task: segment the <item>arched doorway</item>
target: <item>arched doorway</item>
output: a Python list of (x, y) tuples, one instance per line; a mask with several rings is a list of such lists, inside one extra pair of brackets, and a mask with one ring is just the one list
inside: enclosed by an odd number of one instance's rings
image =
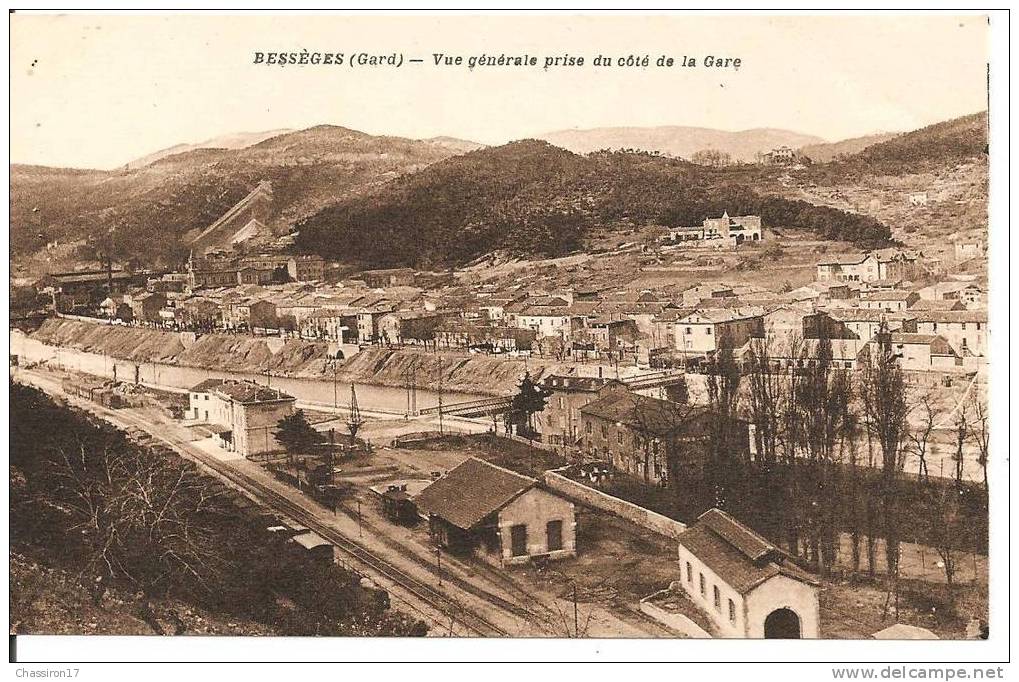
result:
[(766, 618), (764, 626), (764, 637), (770, 639), (797, 639), (801, 637), (800, 620), (797, 614), (789, 608), (780, 608), (770, 613)]

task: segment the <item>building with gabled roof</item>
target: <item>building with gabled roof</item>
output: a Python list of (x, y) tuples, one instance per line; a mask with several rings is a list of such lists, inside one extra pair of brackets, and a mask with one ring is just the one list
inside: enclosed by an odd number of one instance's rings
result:
[(863, 253), (859, 254), (835, 254), (817, 263), (816, 279), (820, 281), (832, 281), (845, 282), (849, 281), (862, 282), (867, 282), (881, 279), (877, 257), (872, 254)]
[(710, 509), (702, 514), (693, 525), (679, 536), (680, 585), (682, 589), (710, 618), (721, 636), (732, 638), (816, 638), (820, 636), (819, 581), (796, 565), (787, 553), (722, 510)]
[(479, 458), (469, 458), (420, 492), (414, 500), (420, 514), (428, 519), (431, 535), (438, 544), (459, 555), (485, 555), (505, 564), (525, 563), (536, 557), (556, 559), (574, 556), (577, 550), (574, 505), (541, 487), (537, 480), (495, 465)]

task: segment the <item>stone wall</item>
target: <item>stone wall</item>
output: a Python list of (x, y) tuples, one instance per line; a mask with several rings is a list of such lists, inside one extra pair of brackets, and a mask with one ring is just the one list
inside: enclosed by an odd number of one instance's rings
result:
[(637, 505), (607, 494), (561, 475), (554, 470), (544, 472), (543, 481), (547, 488), (577, 503), (616, 515), (642, 527), (670, 538), (675, 539), (687, 528), (685, 524)]

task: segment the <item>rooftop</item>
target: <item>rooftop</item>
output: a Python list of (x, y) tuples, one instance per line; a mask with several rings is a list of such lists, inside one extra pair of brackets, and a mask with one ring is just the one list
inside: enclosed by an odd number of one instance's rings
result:
[(741, 594), (745, 594), (772, 577), (782, 575), (803, 582), (815, 585), (819, 582), (812, 576), (788, 561), (788, 555), (757, 533), (719, 509), (710, 509), (702, 514), (694, 525), (679, 536), (679, 543), (697, 557), (731, 587)]
[(233, 401), (244, 404), (251, 404), (263, 402), (294, 401), (295, 398), (278, 390), (249, 381), (240, 381), (228, 379), (218, 379), (214, 378), (205, 380), (189, 390), (194, 393), (217, 393)]
[(415, 502), (420, 511), (437, 516), (463, 530), (470, 530), (486, 517), (500, 509), (536, 484), (536, 480), (499, 467), (481, 459), (470, 458), (451, 470), (426, 488), (416, 497)]

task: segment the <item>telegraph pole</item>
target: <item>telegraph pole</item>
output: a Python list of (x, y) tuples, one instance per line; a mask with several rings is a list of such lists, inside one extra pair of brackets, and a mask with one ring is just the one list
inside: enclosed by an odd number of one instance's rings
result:
[(438, 358), (438, 406), (439, 426), (440, 436), (444, 435), (443, 416), (443, 388), (442, 365), (441, 354)]

